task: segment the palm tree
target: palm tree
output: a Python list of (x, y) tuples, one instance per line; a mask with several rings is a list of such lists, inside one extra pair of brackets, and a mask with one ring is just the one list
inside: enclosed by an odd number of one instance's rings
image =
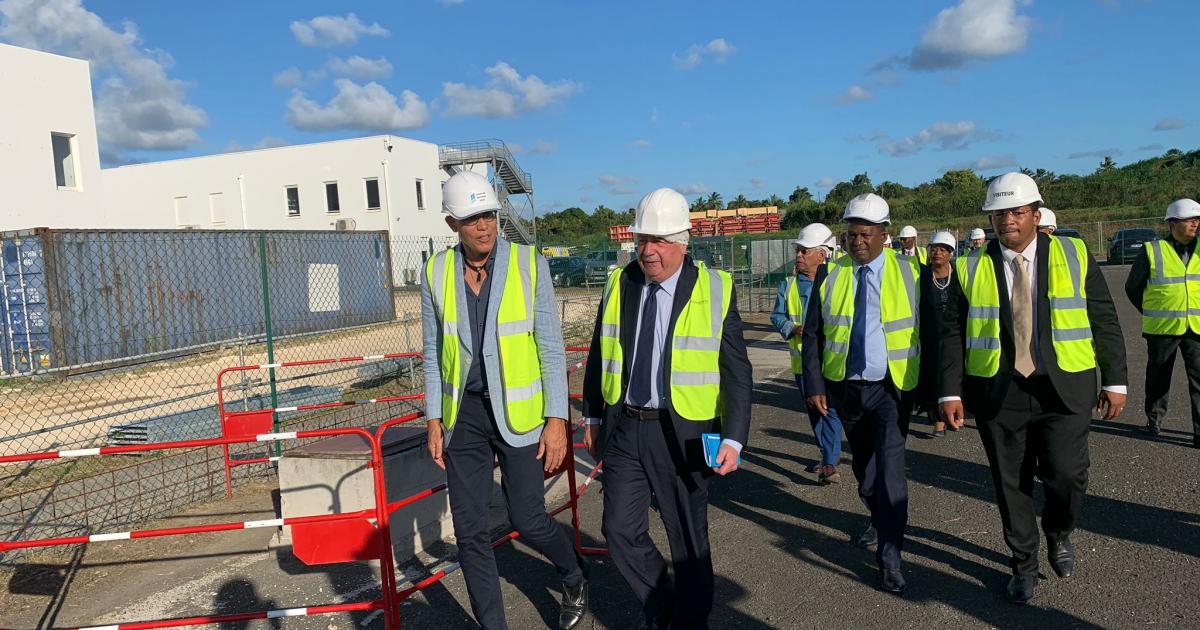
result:
[(742, 208), (749, 207), (749, 201), (744, 195), (740, 194), (729, 204), (729, 208)]
[(709, 196), (706, 204), (709, 209), (720, 209), (723, 205), (723, 198), (719, 193), (714, 191)]

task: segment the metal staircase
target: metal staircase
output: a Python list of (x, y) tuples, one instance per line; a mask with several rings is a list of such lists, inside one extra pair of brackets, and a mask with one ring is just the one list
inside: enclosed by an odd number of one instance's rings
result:
[[(524, 244), (533, 244), (536, 237), (536, 227), (533, 223), (534, 209), (532, 175), (520, 168), (513, 155), (504, 142), (496, 139), (448, 144), (439, 146), (440, 167), (447, 173), (452, 174), (476, 165), (487, 165), (489, 178), (495, 187), (502, 207), (499, 213), (499, 229), (507, 240)], [(512, 196), (523, 202), (520, 208), (513, 204)], [(525, 220), (524, 215), (529, 216), (529, 221)]]

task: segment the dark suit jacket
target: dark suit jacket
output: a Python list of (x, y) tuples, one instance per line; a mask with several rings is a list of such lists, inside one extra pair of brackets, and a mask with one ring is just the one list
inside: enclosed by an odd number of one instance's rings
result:
[[(920, 299), (919, 303), (921, 352), (922, 359), (920, 371), (921, 375), (917, 393), (917, 403), (927, 410), (935, 411), (938, 394), (941, 337), (943, 312), (937, 302), (938, 292), (933, 283), (933, 266), (922, 266), (920, 278)], [(953, 272), (950, 278), (951, 287), (958, 281)], [(946, 292), (952, 291), (948, 286)]]
[[(943, 319), (940, 396), (961, 396), (968, 411), (987, 418), (995, 415), (1005, 397), (1014, 374), (1013, 363), (1012, 311), (999, 241), (993, 240), (986, 245), (985, 254), (992, 258), (999, 288), (1001, 357), (997, 375), (993, 378), (973, 377), (965, 374), (964, 342), (968, 304), (958, 281), (952, 282), (950, 299)], [(1038, 233), (1036, 264), (1036, 324), (1042, 361), (1054, 388), (1065, 405), (1074, 414), (1085, 413), (1096, 404), (1098, 393), (1095, 369), (1071, 374), (1059, 369), (1052, 342), (1048, 293), (1048, 262), (1051, 236)], [(1102, 385), (1127, 385), (1126, 359), (1124, 340), (1114, 303), (1100, 269), (1089, 253), (1085, 285), (1088, 315), (1092, 331)]]
[[(724, 416), (701, 422), (688, 420), (679, 416), (669, 398), (669, 390), (663, 393), (667, 400), (670, 419), (659, 423), (666, 434), (668, 445), (674, 445), (672, 456), (678, 469), (711, 475), (711, 470), (704, 462), (700, 434), (713, 432), (747, 445), (751, 407), (752, 373), (743, 337), (743, 328), (738, 309), (735, 289), (729, 311), (724, 321), (719, 363)], [(598, 437), (598, 458), (603, 458), (608, 438), (616, 426), (623, 402), (610, 406), (605, 403), (601, 390), (600, 324), (602, 313), (598, 310), (595, 328), (586, 367), (583, 388), (583, 416), (604, 418)], [(621, 319), (621, 343), (624, 361), (620, 400), (624, 400), (632, 365), (633, 351), (642, 289), (646, 283), (645, 275), (636, 260), (625, 267), (620, 280), (622, 314)], [(698, 276), (698, 270), (689, 256), (684, 263), (676, 287), (667, 338), (671, 340), (679, 314), (690, 298)], [(669, 370), (672, 345), (668, 342), (661, 358), (662, 369)], [(663, 380), (669, 383), (669, 376)]]

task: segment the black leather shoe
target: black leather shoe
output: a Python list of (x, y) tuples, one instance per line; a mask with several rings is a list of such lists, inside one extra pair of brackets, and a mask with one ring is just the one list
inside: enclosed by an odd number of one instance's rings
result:
[(1152, 421), (1148, 421), (1147, 424), (1140, 428), (1139, 430), (1143, 433), (1150, 436), (1156, 436), (1160, 435), (1161, 431), (1160, 424)]
[(1037, 579), (1036, 575), (1029, 576), (1017, 575), (1013, 575), (1006, 588), (1007, 597), (1010, 602), (1018, 604), (1025, 604), (1033, 598)]
[(1074, 558), (1074, 548), (1068, 536), (1056, 543), (1050, 543), (1048, 547), (1048, 559), (1054, 572), (1061, 578), (1066, 578), (1071, 576), (1073, 568)]
[(571, 587), (564, 584), (559, 617), (559, 630), (571, 630), (578, 626), (585, 616), (588, 608), (588, 582), (585, 577), (578, 585)]
[(855, 543), (857, 546), (866, 548), (877, 545), (878, 541), (878, 536), (877, 531), (874, 526), (869, 526), (857, 539)]
[(637, 628), (640, 630), (665, 630), (669, 627), (667, 622), (651, 618), (644, 618)]
[(1198, 435), (1193, 437), (1193, 441), (1192, 445), (1194, 449), (1195, 448), (1200, 449), (1200, 435)]
[(903, 593), (907, 585), (899, 569), (884, 569), (882, 572), (882, 579), (881, 583), (883, 590), (891, 593), (898, 594)]

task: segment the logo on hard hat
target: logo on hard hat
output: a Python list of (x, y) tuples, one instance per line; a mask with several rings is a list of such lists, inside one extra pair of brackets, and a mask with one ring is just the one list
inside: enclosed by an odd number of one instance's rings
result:
[(486, 193), (482, 192), (475, 193), (471, 193), (469, 199), (471, 203), (482, 202), (486, 200)]
[(1000, 197), (1013, 196), (1015, 193), (1012, 191), (1000, 191), (993, 194), (994, 197)]

